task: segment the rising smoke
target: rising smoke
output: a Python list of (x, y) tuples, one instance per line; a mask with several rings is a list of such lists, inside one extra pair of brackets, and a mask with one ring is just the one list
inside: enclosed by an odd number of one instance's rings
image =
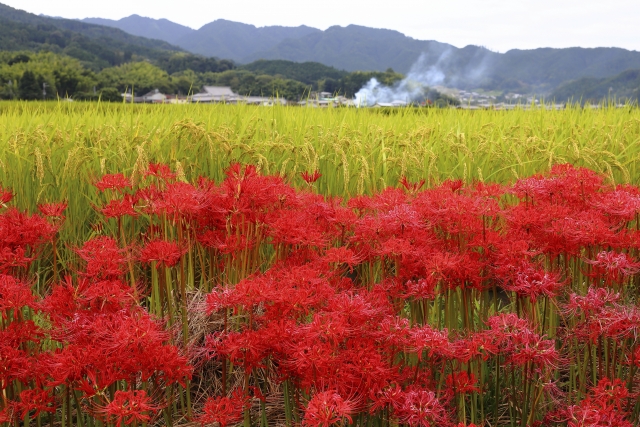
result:
[(372, 106), (378, 103), (389, 103), (400, 102), (409, 104), (423, 102), (427, 99), (430, 90), (433, 86), (444, 85), (456, 87), (480, 83), (484, 77), (491, 59), (491, 52), (482, 49), (475, 52), (471, 57), (461, 57), (457, 54), (462, 50), (451, 48), (447, 48), (435, 58), (428, 53), (422, 53), (417, 60), (411, 67), (405, 78), (391, 86), (382, 85), (375, 77), (368, 81), (355, 95), (355, 105), (360, 106)]

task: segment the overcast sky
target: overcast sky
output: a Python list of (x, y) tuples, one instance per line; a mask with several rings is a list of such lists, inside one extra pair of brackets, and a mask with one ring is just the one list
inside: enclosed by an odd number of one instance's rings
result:
[(85, 0), (0, 0), (4, 4), (34, 13), (71, 18), (97, 17), (117, 19), (134, 14), (156, 18), (164, 18), (196, 29), (207, 23), (220, 18), (252, 24), (257, 26), (278, 25), (291, 26), (306, 25), (322, 29), (335, 25), (345, 26), (351, 24), (396, 30), (416, 39), (435, 40), (460, 47), (470, 44), (479, 45), (501, 52), (514, 48), (527, 49), (542, 47), (609, 47), (613, 46), (640, 51), (640, 0), (426, 0), (324, 0), (320, 1), (298, 0), (112, 0), (105, 1)]

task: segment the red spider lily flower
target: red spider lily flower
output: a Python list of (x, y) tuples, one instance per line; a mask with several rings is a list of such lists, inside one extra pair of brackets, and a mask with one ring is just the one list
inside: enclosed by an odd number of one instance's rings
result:
[(529, 265), (525, 265), (516, 271), (512, 280), (505, 283), (501, 286), (506, 290), (515, 292), (521, 296), (530, 298), (532, 302), (536, 302), (539, 296), (543, 296), (551, 298), (555, 296), (560, 289), (565, 286), (567, 280), (561, 280), (559, 273), (545, 271)]
[(310, 185), (317, 181), (322, 175), (323, 174), (320, 174), (318, 170), (314, 170), (316, 171), (312, 172), (305, 171), (301, 173), (301, 175), (303, 179), (306, 183)]
[(516, 337), (515, 348), (507, 361), (508, 362), (518, 366), (522, 366), (529, 362), (534, 363), (542, 369), (550, 370), (559, 368), (560, 360), (560, 356), (556, 348), (556, 344), (554, 340), (546, 339), (538, 334), (531, 333), (527, 334), (521, 334)]
[(4, 206), (11, 201), (14, 195), (12, 191), (9, 189), (5, 189), (4, 187), (0, 186), (0, 205)]
[(401, 406), (396, 408), (396, 413), (400, 422), (408, 424), (409, 426), (428, 427), (432, 427), (448, 425), (448, 418), (445, 409), (436, 397), (434, 392), (425, 390), (411, 390), (404, 393), (404, 398)]
[(14, 418), (13, 413), (14, 415), (13, 406), (11, 405), (7, 405), (4, 409), (0, 411), (0, 423), (12, 423), (12, 422)]
[(267, 341), (269, 337), (265, 336), (262, 331), (246, 330), (240, 333), (232, 332), (222, 335), (221, 334), (208, 336), (206, 342), (207, 349), (212, 357), (221, 356), (225, 356), (236, 365), (242, 366), (249, 372), (258, 367), (262, 366), (262, 362), (268, 355), (269, 342)]
[(66, 208), (67, 208), (68, 204), (65, 200), (64, 202), (54, 203), (49, 203), (39, 204), (38, 207), (39, 211), (44, 215), (48, 217), (59, 218), (64, 219), (65, 217), (63, 213)]
[(591, 389), (591, 395), (594, 401), (598, 402), (603, 406), (607, 406), (611, 405), (615, 407), (619, 410), (622, 410), (622, 406), (626, 403), (625, 401), (630, 395), (627, 385), (621, 380), (617, 378), (612, 381), (608, 378), (604, 378), (599, 381), (597, 385)]
[(569, 301), (565, 306), (566, 313), (573, 316), (585, 313), (588, 317), (600, 312), (605, 307), (619, 301), (621, 297), (620, 294), (604, 288), (599, 288), (589, 287), (585, 296), (583, 296), (573, 293), (569, 297)]
[(25, 307), (36, 308), (36, 302), (30, 287), (26, 284), (21, 282), (11, 275), (0, 274), (0, 313), (3, 319), (8, 319), (9, 312), (13, 311), (15, 316), (18, 311)]
[(607, 378), (603, 378), (590, 391), (590, 395), (577, 404), (569, 407), (566, 409), (567, 427), (598, 427), (603, 426), (630, 427), (635, 425), (626, 419), (628, 414), (623, 408), (626, 404), (630, 395), (627, 387), (624, 382), (619, 379), (612, 381)]
[(98, 413), (102, 414), (107, 422), (113, 422), (119, 427), (136, 423), (141, 422), (145, 423), (150, 421), (154, 413), (162, 408), (151, 403), (151, 399), (144, 390), (130, 390), (128, 391), (116, 391), (112, 401), (98, 409)]
[(102, 178), (94, 184), (98, 189), (99, 191), (103, 192), (108, 189), (120, 191), (126, 188), (131, 188), (132, 184), (130, 179), (125, 177), (121, 172), (116, 174), (109, 174), (102, 176)]
[(122, 199), (118, 199), (112, 200), (99, 210), (107, 218), (119, 218), (125, 216), (129, 216), (134, 217), (139, 216), (135, 208), (138, 201), (138, 197), (129, 194), (125, 194)]
[(21, 411), (21, 417), (24, 418), (33, 411), (35, 411), (32, 416), (37, 417), (40, 413), (45, 412), (54, 413), (56, 409), (54, 405), (54, 398), (50, 391), (38, 389), (28, 389), (30, 390), (25, 390), (20, 393), (20, 402), (18, 405), (18, 410)]
[(412, 183), (408, 181), (406, 176), (402, 176), (400, 180), (400, 184), (410, 193), (417, 193), (424, 185), (426, 181), (423, 179), (418, 182)]
[(335, 390), (327, 390), (327, 391), (316, 393), (310, 400), (305, 411), (303, 422), (303, 426), (318, 427), (328, 427), (335, 423), (347, 419), (351, 424), (353, 421), (350, 415), (355, 412), (357, 405), (352, 401), (343, 399)]
[(215, 312), (226, 309), (230, 308), (239, 303), (237, 294), (233, 290), (225, 288), (221, 290), (215, 290), (210, 293), (207, 297), (206, 302), (206, 313), (209, 315)]
[(206, 193), (188, 183), (182, 182), (168, 183), (165, 189), (161, 192), (156, 200), (151, 201), (151, 211), (157, 215), (166, 214), (174, 221), (180, 218), (193, 218), (203, 211), (209, 204)]
[(427, 278), (419, 279), (414, 281), (412, 280), (407, 281), (405, 285), (406, 289), (404, 293), (404, 297), (414, 298), (417, 300), (433, 300), (436, 298), (437, 290), (437, 286), (438, 282), (434, 276), (430, 276)]
[(117, 243), (113, 238), (105, 236), (99, 236), (86, 242), (81, 249), (75, 249), (79, 256), (87, 263), (84, 274), (85, 276), (103, 279), (117, 278), (123, 274), (128, 259), (124, 250), (119, 247)]
[(30, 320), (22, 321), (10, 323), (4, 330), (0, 330), (0, 342), (11, 347), (19, 348), (21, 344), (30, 341), (38, 345), (45, 335), (43, 330)]
[(334, 247), (329, 249), (325, 252), (324, 261), (333, 264), (346, 264), (350, 270), (362, 261), (360, 257), (356, 255), (354, 251), (343, 246), (336, 248)]
[(147, 171), (144, 176), (152, 176), (157, 178), (164, 182), (173, 181), (177, 177), (176, 173), (171, 172), (170, 168), (168, 165), (160, 163), (150, 163)]
[(630, 191), (620, 188), (600, 195), (596, 195), (595, 199), (592, 203), (594, 207), (605, 214), (610, 216), (615, 219), (626, 222), (633, 220), (636, 214), (640, 209), (640, 197), (637, 193), (637, 191)]
[(0, 215), (0, 248), (9, 248), (14, 249), (18, 247), (25, 247), (29, 246), (33, 249), (39, 245), (52, 240), (53, 237), (57, 231), (58, 227), (50, 223), (44, 218), (37, 215), (29, 215), (20, 211), (15, 208), (10, 208)]
[(3, 384), (9, 384), (16, 379), (24, 382), (28, 382), (32, 379), (33, 371), (33, 359), (28, 356), (24, 351), (9, 346), (3, 343), (0, 343), (0, 382)]
[(461, 372), (453, 373), (447, 376), (446, 381), (447, 386), (449, 393), (454, 394), (463, 394), (473, 392), (480, 392), (480, 390), (477, 386), (477, 379), (475, 375), (463, 371)]
[(146, 263), (156, 262), (156, 268), (167, 267), (171, 267), (177, 264), (181, 257), (187, 252), (187, 248), (182, 248), (177, 244), (173, 242), (169, 242), (159, 239), (148, 242), (141, 251), (138, 258), (141, 262)]
[(602, 278), (606, 285), (616, 283), (620, 283), (625, 279), (636, 274), (640, 271), (640, 263), (634, 262), (626, 253), (617, 253), (613, 251), (602, 251), (596, 255), (596, 260), (585, 260), (586, 263), (593, 266), (593, 271), (589, 274), (592, 277)]
[(455, 193), (460, 191), (464, 186), (464, 182), (462, 180), (458, 179), (459, 180), (447, 180), (442, 183), (441, 187), (444, 188), (448, 188), (451, 192)]
[(196, 418), (196, 422), (198, 422), (203, 426), (209, 424), (217, 423), (219, 427), (224, 427), (239, 423), (243, 418), (243, 412), (248, 404), (248, 399), (243, 394), (241, 390), (236, 390), (231, 397), (221, 396), (211, 397), (207, 398), (203, 408), (203, 412), (200, 416)]

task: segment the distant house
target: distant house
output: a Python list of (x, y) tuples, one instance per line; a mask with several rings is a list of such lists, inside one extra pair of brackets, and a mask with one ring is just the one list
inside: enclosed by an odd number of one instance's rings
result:
[(243, 96), (233, 92), (230, 87), (218, 86), (204, 86), (202, 92), (195, 94), (191, 97), (191, 102), (198, 103), (224, 103), (237, 104), (239, 103), (255, 105), (271, 106), (277, 104), (286, 105), (286, 100), (282, 99), (253, 96)]
[(146, 94), (141, 97), (143, 103), (165, 103), (166, 99), (167, 99), (166, 95), (160, 92), (159, 89), (154, 89), (154, 90)]
[(195, 94), (191, 97), (192, 102), (201, 103), (218, 103), (220, 102), (235, 103), (239, 100), (240, 96), (236, 93), (232, 91), (231, 87), (215, 86), (203, 86), (203, 91), (199, 93)]
[(160, 92), (159, 89), (154, 89), (154, 90), (144, 95), (140, 96), (132, 96), (131, 92), (127, 92), (122, 95), (126, 102), (143, 103), (165, 103), (167, 99), (167, 96)]

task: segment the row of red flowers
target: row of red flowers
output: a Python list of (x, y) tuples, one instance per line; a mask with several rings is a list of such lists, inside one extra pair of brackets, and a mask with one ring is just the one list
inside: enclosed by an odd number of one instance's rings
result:
[(398, 188), (345, 200), (317, 195), (311, 190), (320, 173), (303, 173), (304, 190), (297, 190), (278, 176), (261, 176), (253, 166), (230, 165), (226, 179), (218, 184), (204, 177), (188, 184), (163, 164), (150, 164), (146, 176), (135, 182), (121, 174), (105, 175), (96, 184), (96, 219), (93, 236), (70, 251), (56, 236), (65, 223), (66, 202), (39, 205), (40, 214), (30, 215), (11, 207), (12, 191), (0, 190), (0, 423), (59, 422), (65, 425), (176, 423), (196, 421), (204, 425), (407, 425), (411, 426), (504, 425), (637, 426), (640, 404), (636, 382), (640, 365), (638, 287), (640, 236), (640, 189), (630, 185), (613, 185), (592, 171), (559, 164), (548, 173), (504, 185), (448, 181), (428, 189), (403, 179)]

